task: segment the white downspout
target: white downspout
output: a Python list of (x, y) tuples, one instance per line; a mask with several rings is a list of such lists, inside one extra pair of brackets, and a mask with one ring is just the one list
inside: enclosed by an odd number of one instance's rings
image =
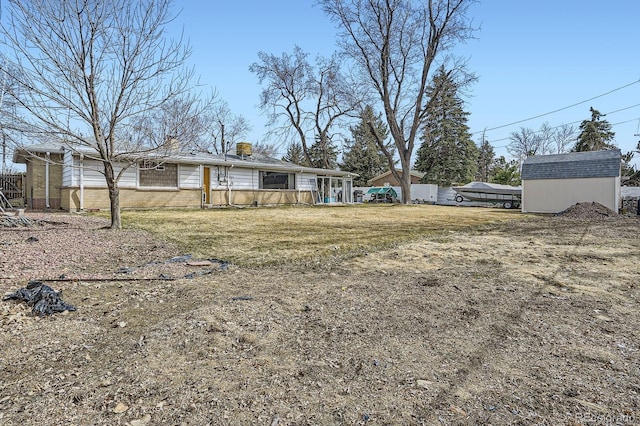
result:
[(83, 162), (83, 155), (84, 154), (80, 153), (79, 176), (79, 185), (80, 189), (79, 204), (79, 210), (82, 211), (84, 210), (84, 181), (83, 177), (84, 173)]
[(228, 205), (231, 206), (232, 206), (232, 196), (231, 185), (232, 187), (231, 179), (230, 174), (231, 176), (231, 169), (232, 169), (234, 165), (232, 163), (231, 165), (227, 171), (227, 179), (228, 199)]
[(46, 152), (45, 165), (45, 205), (48, 210), (50, 208), (49, 193), (50, 189), (49, 180), (50, 169), (49, 171), (50, 152)]
[(296, 182), (297, 190), (298, 188), (297, 204), (300, 204), (301, 202), (301, 189), (300, 189), (302, 181), (302, 169), (299, 174), (298, 182)]
[(201, 194), (201, 208), (204, 208), (206, 197), (205, 193), (204, 176), (204, 165), (200, 163), (199, 168), (199, 185), (201, 189), (202, 187)]

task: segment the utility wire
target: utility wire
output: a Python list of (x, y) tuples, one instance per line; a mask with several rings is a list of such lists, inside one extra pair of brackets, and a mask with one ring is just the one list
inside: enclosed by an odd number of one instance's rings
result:
[[(611, 123), (611, 126), (614, 126), (624, 124), (638, 120), (640, 120), (640, 117), (616, 123)], [(561, 127), (565, 125), (570, 125), (580, 123), (585, 120), (576, 121), (553, 127), (549, 129), (552, 130)], [(499, 139), (493, 140), (492, 139), (491, 143), (504, 141), (511, 140), (511, 137), (507, 137)], [(494, 148), (503, 148), (509, 145), (504, 145), (502, 146), (494, 146)], [(623, 109), (611, 112), (611, 113), (631, 108), (632, 107), (623, 108)], [(540, 131), (536, 131), (532, 134), (540, 133)], [(636, 105), (636, 106), (640, 105), (640, 104)]]
[(545, 113), (541, 114), (531, 117), (506, 124), (483, 130), (472, 133), (472, 136), (482, 132), (486, 132), (503, 128), (511, 126), (546, 116), (580, 105), (621, 90), (636, 84), (640, 83), (640, 79), (639, 79), (630, 83), (607, 92), (579, 102), (573, 104), (568, 106), (564, 107)]

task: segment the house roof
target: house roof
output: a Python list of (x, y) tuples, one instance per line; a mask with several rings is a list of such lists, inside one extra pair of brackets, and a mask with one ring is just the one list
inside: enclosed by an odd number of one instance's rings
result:
[(344, 177), (348, 177), (359, 176), (355, 173), (337, 170), (308, 167), (270, 157), (255, 153), (249, 156), (240, 156), (233, 154), (184, 153), (173, 155), (165, 160), (178, 163), (187, 164), (191, 164), (216, 165), (256, 169), (261, 168), (270, 170), (311, 173), (322, 175)]
[(38, 145), (34, 145), (17, 147), (14, 149), (12, 161), (17, 164), (22, 163), (26, 163), (26, 159), (33, 154), (44, 154), (48, 153), (62, 154), (63, 152), (60, 147), (55, 147), (50, 144), (40, 144)]
[[(168, 156), (164, 155), (149, 153), (147, 158), (151, 160), (156, 159), (160, 159), (165, 162), (184, 164), (200, 164), (208, 166), (220, 166), (246, 168), (257, 169), (257, 168), (275, 171), (281, 171), (311, 173), (319, 175), (339, 177), (353, 177), (358, 175), (354, 173), (345, 171), (307, 167), (303, 166), (255, 153), (249, 156), (240, 156), (233, 154), (215, 154), (194, 152), (194, 153), (177, 152)], [(32, 154), (43, 153), (47, 152), (51, 153), (64, 154), (66, 147), (53, 148), (49, 145), (38, 145), (17, 148), (14, 152), (14, 163), (25, 163), (27, 158)], [(95, 157), (96, 153), (93, 149), (81, 148), (73, 151), (79, 154), (81, 153), (89, 157)]]
[[(383, 173), (368, 180), (367, 183), (369, 184), (379, 179), (384, 178), (392, 174), (391, 170), (388, 171)], [(414, 170), (410, 170), (410, 175), (418, 178), (422, 178), (425, 174)], [(398, 169), (396, 169), (397, 172), (401, 175), (402, 175), (402, 170)]]
[(608, 150), (585, 152), (577, 152), (549, 155), (531, 156), (526, 159), (522, 165), (521, 176), (523, 180), (550, 179), (588, 178), (605, 177), (615, 177), (620, 176), (621, 160), (621, 153), (619, 149)]

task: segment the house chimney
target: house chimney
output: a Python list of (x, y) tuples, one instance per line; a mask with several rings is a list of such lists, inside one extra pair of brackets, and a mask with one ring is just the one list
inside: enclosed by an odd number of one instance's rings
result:
[(252, 144), (248, 142), (238, 142), (236, 145), (236, 155), (242, 157), (247, 156), (251, 156), (252, 154)]
[(175, 137), (171, 136), (169, 136), (165, 145), (166, 146), (166, 150), (170, 153), (175, 153), (180, 151), (180, 144), (179, 140)]

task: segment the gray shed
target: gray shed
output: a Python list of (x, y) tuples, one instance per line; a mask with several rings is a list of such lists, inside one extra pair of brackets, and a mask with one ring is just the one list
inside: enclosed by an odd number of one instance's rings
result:
[(585, 152), (574, 152), (561, 154), (533, 156), (527, 158), (522, 165), (522, 212), (558, 213), (577, 203), (586, 202), (597, 202), (616, 212), (619, 208), (621, 197), (620, 181), (621, 163), (621, 153), (619, 149)]

